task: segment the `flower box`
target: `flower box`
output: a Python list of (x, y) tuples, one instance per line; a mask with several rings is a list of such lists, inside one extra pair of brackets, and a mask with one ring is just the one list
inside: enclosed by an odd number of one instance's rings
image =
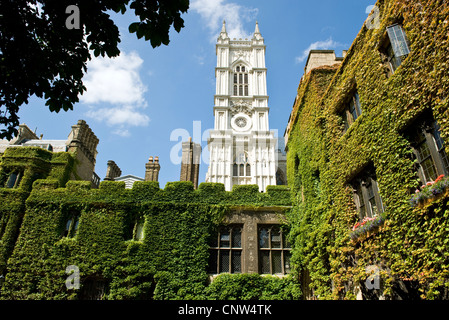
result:
[(424, 207), (428, 205), (432, 202), (441, 197), (448, 194), (449, 188), (448, 190), (449, 182), (449, 177), (445, 177), (444, 175), (441, 175), (434, 181), (429, 182), (425, 185), (421, 186), (421, 188), (416, 190), (414, 195), (410, 198), (410, 203), (412, 207)]
[(352, 240), (356, 240), (362, 237), (363, 236), (367, 236), (372, 233), (375, 233), (378, 229), (384, 222), (385, 221), (385, 217), (384, 213), (379, 215), (371, 218), (372, 217), (365, 217), (362, 221), (358, 222), (353, 226), (352, 231), (350, 234), (350, 236)]

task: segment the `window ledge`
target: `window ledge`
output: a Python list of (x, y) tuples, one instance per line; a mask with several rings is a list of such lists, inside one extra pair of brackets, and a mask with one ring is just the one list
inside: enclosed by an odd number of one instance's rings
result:
[(429, 182), (424, 186), (421, 187), (421, 190), (417, 189), (415, 193), (409, 201), (411, 206), (421, 208), (426, 208), (439, 199), (445, 197), (449, 195), (449, 177), (445, 177), (441, 175), (433, 182)]
[(375, 234), (380, 230), (383, 225), (385, 221), (385, 215), (384, 213), (380, 215), (371, 220), (367, 220), (359, 222), (353, 227), (351, 232), (350, 233), (350, 237), (352, 241), (361, 241)]

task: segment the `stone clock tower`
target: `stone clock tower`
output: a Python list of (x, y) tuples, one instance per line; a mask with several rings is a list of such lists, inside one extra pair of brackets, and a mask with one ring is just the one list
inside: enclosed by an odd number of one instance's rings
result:
[(257, 22), (254, 33), (251, 39), (230, 39), (227, 34), (225, 22), (224, 23), (216, 45), (217, 64), (216, 71), (216, 93), (214, 97), (214, 130), (210, 131), (208, 146), (210, 154), (210, 162), (205, 182), (216, 182), (223, 183), (227, 191), (232, 190), (233, 185), (255, 184), (259, 186), (260, 191), (265, 191), (268, 185), (276, 185), (276, 156), (277, 140), (274, 136), (274, 132), (269, 131), (267, 83), (266, 81), (267, 71), (265, 64), (265, 51), (266, 47)]

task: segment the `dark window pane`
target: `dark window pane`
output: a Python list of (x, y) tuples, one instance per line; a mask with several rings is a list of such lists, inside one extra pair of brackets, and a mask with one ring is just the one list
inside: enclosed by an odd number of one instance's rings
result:
[(219, 233), (215, 232), (211, 235), (210, 240), (210, 246), (213, 247), (218, 247), (218, 234)]
[(14, 172), (15, 173), (11, 173), (7, 182), (6, 187), (7, 188), (15, 188), (13, 187), (17, 184), (16, 183), (18, 177), (18, 173)]
[(248, 84), (248, 74), (245, 74), (244, 77), (244, 83), (247, 84)]
[(272, 263), (273, 273), (275, 274), (282, 273), (282, 260), (281, 255), (282, 257), (282, 251), (278, 250), (274, 250), (273, 252), (272, 250)]
[(241, 248), (241, 229), (238, 227), (237, 227), (232, 230), (232, 247), (235, 248)]
[(444, 141), (441, 136), (440, 132), (440, 128), (437, 122), (435, 120), (434, 125), (434, 130), (433, 134), (437, 148), (441, 158), (445, 172), (446, 175), (449, 174), (449, 160), (446, 152), (445, 151), (444, 145)]
[(238, 166), (239, 165), (235, 164), (233, 166), (233, 176), (238, 176)]
[(220, 236), (220, 247), (227, 248), (231, 247), (230, 246), (230, 234), (228, 230), (222, 230)]
[(246, 176), (251, 176), (251, 168), (250, 164), (247, 164), (246, 167)]
[(208, 272), (212, 274), (217, 274), (218, 252), (217, 250), (210, 250), (209, 253), (210, 253), (209, 258), (208, 268)]
[(271, 231), (271, 247), (274, 248), (281, 248), (281, 237), (280, 230), (277, 228), (273, 228)]
[(237, 74), (234, 74), (234, 84), (237, 84)]
[(241, 251), (232, 251), (232, 272), (235, 273), (241, 273), (241, 264), (242, 266), (241, 259)]
[(261, 228), (259, 234), (259, 247), (262, 248), (269, 248), (269, 241), (268, 236), (269, 238), (269, 233), (267, 228)]
[(221, 273), (225, 272), (229, 272), (229, 251), (225, 250), (221, 250), (220, 253), (220, 271)]
[(243, 74), (239, 74), (239, 84), (242, 84), (243, 82)]
[(233, 92), (234, 97), (235, 96), (239, 95), (238, 94), (237, 90), (237, 86), (235, 84)]
[(244, 176), (244, 165), (242, 164), (240, 164), (239, 169), (239, 176)]
[(249, 95), (248, 88), (248, 87), (246, 84), (244, 89), (245, 91), (244, 95), (247, 96)]
[(268, 251), (259, 251), (260, 253), (260, 263), (261, 273), (263, 274), (267, 274), (271, 273), (270, 268), (270, 252)]
[(245, 72), (245, 66), (242, 66), (241, 69), (242, 72)]
[(436, 179), (437, 175), (434, 164), (431, 158), (429, 157), (421, 163), (422, 168), (425, 176), (426, 182)]
[(362, 218), (366, 216), (366, 209), (364, 201), (360, 184), (358, 184), (357, 187), (356, 192), (356, 196), (358, 203), (358, 208), (360, 217)]
[(241, 84), (239, 87), (239, 96), (243, 96), (243, 87)]
[(361, 107), (360, 100), (359, 96), (357, 92), (356, 91), (354, 95), (354, 99), (356, 110), (359, 117), (362, 113)]

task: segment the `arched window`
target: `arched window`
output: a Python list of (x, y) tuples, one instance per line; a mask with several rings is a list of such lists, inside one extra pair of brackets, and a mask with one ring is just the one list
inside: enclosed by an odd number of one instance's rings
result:
[(248, 82), (248, 75), (247, 70), (244, 65), (240, 65), (235, 68), (233, 80), (234, 80), (234, 88), (233, 92), (234, 96), (247, 96), (249, 95)]
[(233, 176), (238, 176), (238, 167), (237, 163), (234, 163), (233, 168)]
[(239, 176), (244, 176), (244, 166), (245, 168), (244, 164), (240, 164), (239, 167)]
[(235, 156), (234, 160), (233, 169), (233, 175), (234, 177), (238, 177), (251, 176), (251, 166), (249, 162), (248, 161), (248, 157), (246, 152), (239, 154)]

